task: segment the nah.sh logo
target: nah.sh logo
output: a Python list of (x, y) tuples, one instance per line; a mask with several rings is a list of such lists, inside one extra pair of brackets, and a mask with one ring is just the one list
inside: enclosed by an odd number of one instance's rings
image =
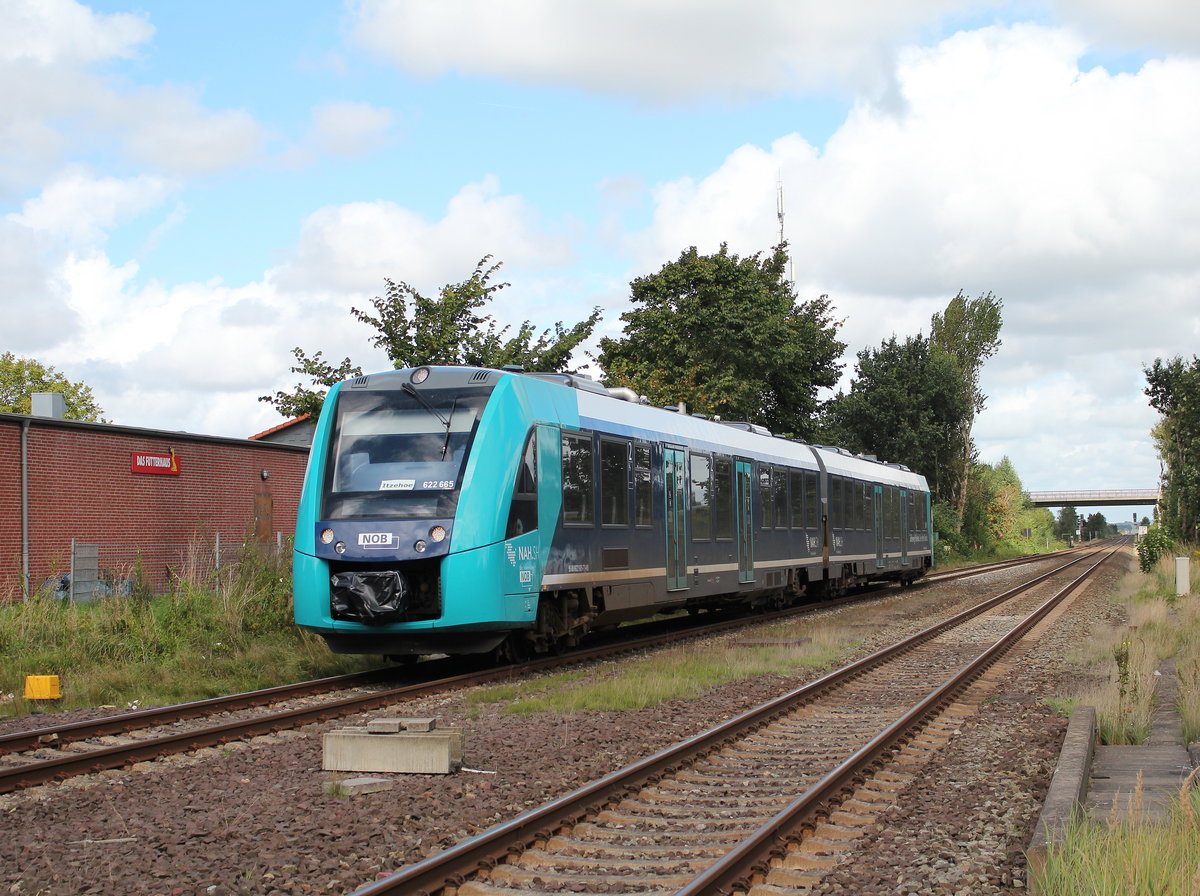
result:
[(358, 546), (365, 548), (388, 548), (394, 545), (394, 537), (392, 533), (380, 532), (371, 532), (358, 534)]

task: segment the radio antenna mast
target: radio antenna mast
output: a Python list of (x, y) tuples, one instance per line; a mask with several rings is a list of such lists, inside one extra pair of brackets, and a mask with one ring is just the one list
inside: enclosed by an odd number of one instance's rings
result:
[[(785, 243), (784, 224), (785, 219), (783, 183), (781, 177), (777, 182), (777, 218), (779, 225), (779, 237), (777, 245), (781, 246)], [(794, 287), (794, 267), (792, 261), (791, 254), (789, 251), (788, 256), (788, 280)]]

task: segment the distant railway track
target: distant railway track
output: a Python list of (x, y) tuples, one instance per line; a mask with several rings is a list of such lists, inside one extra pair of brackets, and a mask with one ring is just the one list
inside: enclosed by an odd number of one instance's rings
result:
[[(423, 665), (402, 670), (390, 668), (293, 684), (188, 703), (112, 715), (104, 718), (55, 725), (0, 736), (0, 793), (167, 756), (332, 719), (438, 693), (631, 652), (689, 638), (704, 637), (745, 626), (774, 621), (828, 607), (845, 606), (852, 597), (801, 605), (777, 612), (723, 619), (719, 622), (652, 634), (514, 666), (503, 666), (450, 675), (315, 703), (309, 699), (328, 692), (375, 686), (398, 674), (412, 674)], [(84, 742), (159, 728), (177, 727), (180, 723), (286, 702), (300, 702), (292, 708), (142, 737), (127, 743), (85, 746)], [(1048, 559), (1044, 554), (928, 576), (930, 584)], [(61, 748), (78, 743), (80, 752), (65, 752)]]
[[(1114, 547), (1075, 577), (1073, 568), (1096, 556), (1088, 553), (673, 747), (660, 752), (356, 891), (354, 896), (456, 892), (458, 896), (505, 896), (522, 892), (634, 892), (709, 896), (713, 894), (785, 892), (797, 883), (787, 854), (832, 819), (854, 813), (841, 807), (870, 778), (1117, 551)], [(1073, 578), (1047, 598), (1038, 586), (1069, 574)]]

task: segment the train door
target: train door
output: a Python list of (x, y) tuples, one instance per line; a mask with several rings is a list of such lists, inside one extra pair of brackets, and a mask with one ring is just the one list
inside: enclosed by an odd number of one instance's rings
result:
[(755, 580), (753, 550), (752, 487), (753, 483), (751, 462), (736, 460), (735, 467), (736, 534), (738, 549), (738, 583), (749, 583)]
[(909, 511), (908, 492), (904, 489), (899, 489), (899, 496), (900, 537), (901, 553), (901, 566), (908, 566), (909, 562), (908, 555), (908, 525)]
[(675, 448), (664, 448), (665, 525), (666, 539), (666, 577), (668, 590), (687, 589), (687, 559), (686, 554), (687, 542), (686, 521), (687, 499), (687, 475), (684, 450)]
[(884, 523), (885, 519), (884, 502), (884, 489), (876, 484), (873, 488), (873, 508), (876, 562), (876, 569), (884, 568)]

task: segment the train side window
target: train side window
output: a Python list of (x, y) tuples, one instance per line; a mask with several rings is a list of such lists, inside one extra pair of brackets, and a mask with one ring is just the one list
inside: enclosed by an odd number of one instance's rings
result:
[(771, 488), (771, 469), (769, 465), (759, 465), (759, 493), (762, 512), (761, 528), (768, 529), (772, 527), (774, 522), (774, 510), (772, 500), (773, 494)]
[(647, 527), (652, 525), (652, 489), (651, 466), (651, 450), (649, 445), (635, 444), (634, 449), (634, 526)]
[(628, 491), (629, 475), (630, 447), (629, 442), (600, 439), (600, 477), (601, 521), (604, 526), (629, 526), (629, 495)]
[(804, 481), (803, 472), (793, 470), (790, 474), (790, 524), (792, 528), (799, 529), (805, 527), (804, 512)]
[(528, 436), (517, 473), (506, 530), (506, 538), (513, 538), (538, 528), (537, 463), (537, 432), (535, 428)]
[(805, 527), (809, 529), (819, 528), (820, 518), (818, 484), (817, 473), (807, 471), (804, 475), (805, 481)]
[(562, 433), (562, 462), (563, 518), (565, 525), (592, 525), (594, 520), (593, 499), (594, 474), (593, 469), (593, 448), (590, 436)]
[(714, 458), (714, 483), (713, 526), (714, 534), (717, 539), (732, 539), (733, 535), (734, 504), (732, 470), (731, 460), (725, 458)]
[(693, 540), (709, 540), (711, 535), (712, 490), (711, 461), (710, 457), (692, 454), (690, 458), (690, 496), (691, 528)]
[(788, 528), (788, 513), (789, 509), (788, 492), (788, 473), (786, 469), (776, 467), (772, 473), (772, 484), (773, 500), (775, 511), (775, 528)]

